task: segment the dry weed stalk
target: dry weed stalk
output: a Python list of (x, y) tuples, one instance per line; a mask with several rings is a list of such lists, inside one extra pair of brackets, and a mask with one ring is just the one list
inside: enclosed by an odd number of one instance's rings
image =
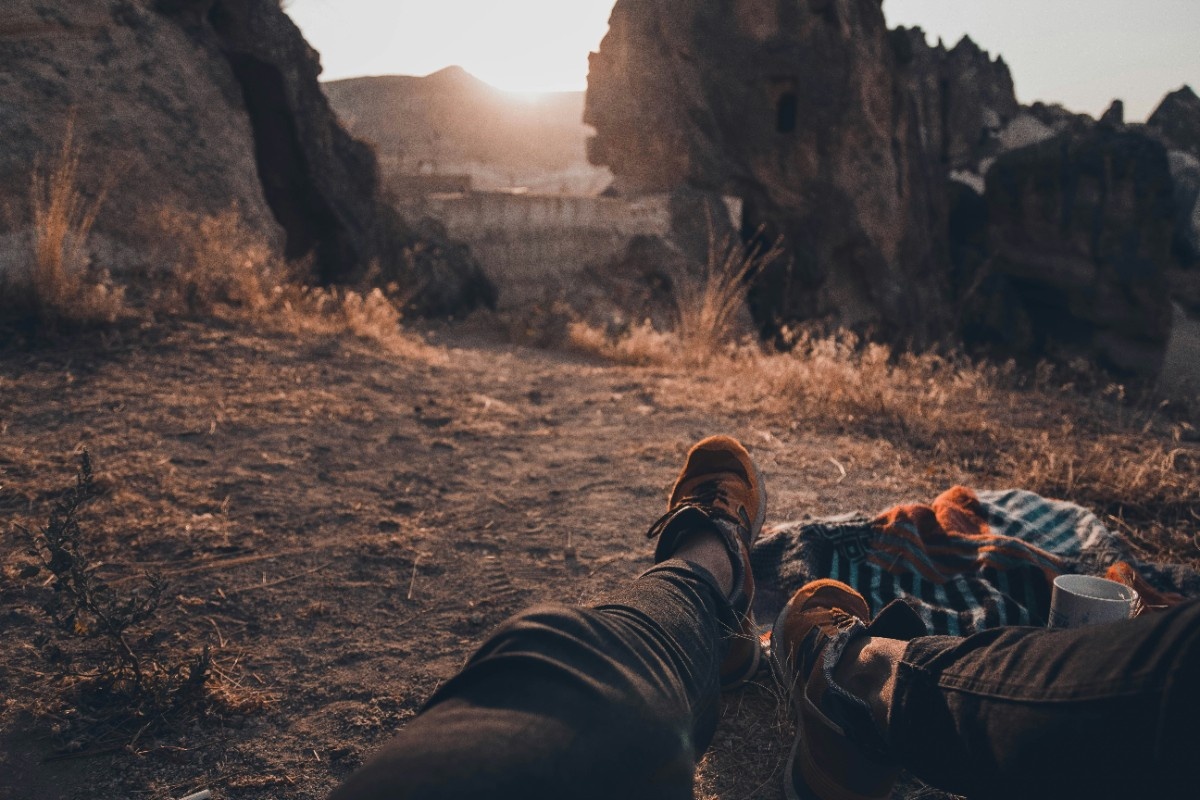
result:
[(26, 577), (35, 578), (47, 573), (51, 593), (42, 606), (59, 635), (43, 642), (42, 654), (59, 669), (61, 682), (79, 705), (93, 710), (108, 707), (115, 715), (150, 719), (202, 697), (211, 661), (207, 646), (201, 653), (176, 662), (163, 658), (155, 643), (169, 632), (145, 630), (158, 613), (165, 585), (155, 576), (147, 576), (147, 587), (121, 591), (98, 574), (100, 563), (91, 555), (78, 514), (96, 495), (90, 458), (86, 450), (81, 455), (75, 484), (63, 493), (51, 511), (47, 525), (35, 531), (18, 526), (38, 564), (26, 570)]
[[(699, 273), (677, 272), (673, 277), (673, 330), (660, 332), (648, 319), (615, 337), (583, 321), (572, 322), (567, 329), (569, 347), (580, 351), (593, 353), (617, 362), (638, 365), (663, 364), (683, 364), (694, 367), (704, 366), (732, 347), (739, 316), (745, 308), (747, 292), (756, 277), (768, 266), (785, 255), (780, 239), (768, 247), (760, 243), (747, 245), (734, 238), (721, 238), (716, 234), (710, 220), (707, 259)], [(755, 241), (762, 241), (761, 230)]]
[(58, 155), (50, 166), (44, 168), (39, 160), (31, 175), (30, 202), (32, 217), (32, 253), (27, 272), (11, 290), (38, 324), (44, 327), (54, 327), (61, 323), (79, 323), (114, 322), (124, 309), (123, 291), (111, 285), (107, 275), (89, 276), (87, 243), (103, 201), (104, 193), (89, 199), (79, 187), (82, 151), (75, 141), (74, 122), (69, 120)]
[(769, 265), (783, 256), (782, 240), (776, 240), (769, 248), (761, 244), (761, 229), (753, 245), (747, 245), (736, 239), (718, 237), (710, 220), (708, 228), (709, 239), (706, 262), (700, 276), (676, 275), (674, 290), (676, 330), (682, 350), (694, 361), (705, 362), (730, 340), (738, 313), (745, 307), (746, 294), (750, 284)]
[(33, 217), (34, 255), (32, 282), (37, 296), (53, 308), (64, 308), (71, 297), (75, 277), (84, 266), (86, 242), (98, 214), (101, 198), (89, 201), (79, 192), (78, 183), (81, 154), (74, 141), (74, 126), (72, 120), (67, 127), (57, 162), (45, 172), (36, 167), (32, 178), (31, 199)]

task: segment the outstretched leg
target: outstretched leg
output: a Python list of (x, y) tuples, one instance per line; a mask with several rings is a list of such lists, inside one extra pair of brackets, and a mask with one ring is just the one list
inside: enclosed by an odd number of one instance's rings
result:
[(713, 736), (720, 687), (747, 675), (757, 662), (758, 640), (743, 640), (753, 586), (748, 564), (749, 547), (762, 524), (765, 502), (760, 479), (746, 451), (730, 438), (714, 437), (693, 448), (672, 492), (667, 515), (650, 530), (659, 540), (654, 567), (592, 609), (555, 605), (536, 607), (509, 620), (474, 654), (462, 672), (439, 689), (416, 719), (333, 794), (332, 800), (394, 800), (398, 798), (691, 798), (695, 765)]
[(919, 618), (901, 603), (889, 606), (868, 626), (865, 600), (847, 585), (823, 579), (800, 589), (783, 611), (773, 630), (780, 671), (794, 689), (799, 732), (787, 781), (788, 797), (855, 798), (886, 797), (901, 766), (937, 788), (975, 798), (1160, 797), (1191, 795), (1200, 777), (1193, 760), (1200, 749), (1200, 682), (1200, 601), (1136, 619), (1070, 630), (1014, 627), (986, 631), (967, 638), (923, 636)]

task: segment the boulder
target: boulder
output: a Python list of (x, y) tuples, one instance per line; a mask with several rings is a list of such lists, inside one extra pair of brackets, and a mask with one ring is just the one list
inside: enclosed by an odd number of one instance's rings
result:
[(1065, 134), (1000, 156), (987, 174), (987, 260), (968, 284), (978, 287), (966, 300), (967, 314), (975, 319), (974, 337), (1018, 354), (1092, 357), (1120, 371), (1151, 376), (1156, 374), (1170, 330), (1172, 314), (1168, 274), (1180, 267), (1172, 247), (1174, 228), (1173, 185), (1166, 152), (1158, 141), (1139, 131), (1098, 126), (1083, 135)]
[(383, 275), (416, 287), (415, 305), (443, 310), (449, 295), (464, 305), (486, 301), (490, 289), (472, 259), (443, 241), (426, 242), (398, 218), (380, 194), (374, 154), (340, 127), (317, 83), (320, 60), (275, 0), (66, 0), (50, 5), (30, 0), (10, 0), (0, 27), (0, 180), (13, 205), (6, 224), (20, 229), (27, 219), (30, 166), (55, 154), (70, 126), (82, 154), (78, 186), (85, 195), (105, 197), (94, 231), (110, 267), (117, 268), (145, 259), (157, 233), (157, 211), (169, 207), (214, 215), (234, 206), (245, 224), (293, 260), (311, 259), (315, 278), (327, 283), (359, 281), (375, 262)]

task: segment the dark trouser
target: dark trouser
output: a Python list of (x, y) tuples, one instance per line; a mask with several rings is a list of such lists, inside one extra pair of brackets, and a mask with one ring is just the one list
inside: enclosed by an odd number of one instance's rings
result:
[(438, 690), (420, 715), (332, 795), (334, 800), (377, 800), (407, 798), (598, 798), (623, 800), (691, 797), (695, 764), (709, 744), (718, 719), (719, 667), (724, 651), (724, 631), (737, 629), (733, 612), (710, 574), (685, 562), (673, 560), (658, 565), (596, 607), (539, 606), (522, 613), (503, 624), (473, 656), (462, 672)]
[(1200, 601), (1191, 601), (1171, 610), (1131, 620), (1065, 631), (1036, 628), (1001, 628), (967, 638), (925, 637), (910, 641), (900, 666), (889, 724), (890, 742), (904, 767), (934, 786), (975, 798), (1159, 798), (1200, 796)]
[[(710, 575), (684, 562), (668, 560), (595, 609), (549, 606), (531, 609), (506, 622), (402, 732), (333, 794), (333, 800), (400, 798), (691, 798), (694, 766), (710, 740), (716, 723), (723, 632), (737, 628), (731, 611)], [(1193, 796), (1200, 781), (1200, 603), (1194, 602), (1163, 614), (1069, 632), (1010, 627), (966, 638), (922, 637), (909, 643), (900, 670), (890, 726), (891, 743), (903, 765), (935, 786), (979, 796), (1068, 798)]]

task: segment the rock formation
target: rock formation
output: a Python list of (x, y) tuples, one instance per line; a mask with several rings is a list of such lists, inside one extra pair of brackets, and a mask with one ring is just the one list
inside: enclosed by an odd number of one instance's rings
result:
[(1113, 127), (1119, 127), (1124, 126), (1125, 122), (1124, 115), (1124, 104), (1122, 100), (1115, 99), (1101, 117), (1099, 121), (1101, 125), (1107, 125)]
[(23, 225), (31, 164), (56, 151), (70, 119), (82, 151), (81, 190), (106, 197), (95, 230), (113, 261), (138, 260), (155, 234), (153, 219), (162, 206), (215, 214), (233, 205), (249, 227), (276, 243), (292, 260), (312, 256), (317, 279), (327, 282), (357, 281), (374, 261), (386, 276), (420, 287), (414, 302), (426, 311), (439, 312), (488, 301), (492, 291), (472, 261), (448, 242), (422, 240), (381, 201), (374, 154), (340, 128), (318, 85), (319, 59), (275, 0), (159, 0), (154, 4), (127, 0), (65, 0), (51, 6), (31, 0), (10, 0), (0, 27), (0, 181), (13, 205), (7, 225)]
[(1114, 102), (1101, 122), (1055, 105), (1018, 106), (1007, 66), (965, 38), (951, 49), (928, 43), (921, 29), (887, 30), (876, 0), (704, 0), (619, 0), (600, 51), (592, 56), (585, 120), (597, 129), (589, 157), (614, 170), (616, 192), (664, 191), (681, 184), (744, 199), (744, 237), (763, 224), (769, 237), (782, 233), (792, 260), (788, 267), (768, 270), (751, 293), (752, 307), (763, 330), (790, 320), (824, 318), (914, 340), (960, 336), (1009, 356), (1092, 356), (1119, 370), (1151, 375), (1160, 361), (1172, 326), (1172, 305), (1195, 313), (1200, 307), (1200, 230), (1200, 99), (1186, 87), (1168, 97), (1147, 126), (1126, 126), (1121, 101)]
[(1196, 157), (1200, 157), (1200, 99), (1190, 86), (1185, 85), (1178, 90), (1168, 94), (1147, 120), (1147, 127), (1162, 137), (1169, 148), (1187, 152)]
[(917, 109), (921, 135), (928, 158), (953, 170), (975, 171), (983, 159), (996, 153), (998, 148), (997, 135), (1019, 112), (1010, 71), (1001, 57), (993, 59), (966, 36), (948, 51), (940, 41), (931, 47), (922, 28), (892, 30), (890, 35), (901, 77)]
[(1168, 275), (1179, 266), (1171, 248), (1174, 234), (1173, 184), (1165, 150), (1157, 141), (1141, 132), (1098, 126), (1084, 135), (1065, 134), (1000, 156), (988, 172), (986, 194), (986, 265), (969, 282), (978, 287), (967, 303), (971, 332), (1008, 352), (1098, 357), (1108, 365), (1130, 373), (1154, 374), (1172, 325)]
[[(760, 325), (767, 330), (784, 321), (829, 316), (845, 324), (927, 339), (945, 334), (950, 324), (944, 183), (948, 165), (973, 158), (981, 130), (997, 127), (1017, 109), (1006, 66), (983, 55), (968, 39), (951, 51), (929, 48), (920, 34), (888, 32), (878, 0), (740, 0), (729, 2), (682, 0), (618, 0), (600, 50), (592, 56), (585, 120), (598, 130), (588, 153), (594, 163), (611, 167), (618, 192), (667, 191), (680, 184), (744, 199), (744, 230), (783, 236), (792, 264), (767, 270), (750, 298)], [(939, 99), (920, 104), (911, 87), (929, 84)], [(987, 87), (959, 85), (960, 72)]]

